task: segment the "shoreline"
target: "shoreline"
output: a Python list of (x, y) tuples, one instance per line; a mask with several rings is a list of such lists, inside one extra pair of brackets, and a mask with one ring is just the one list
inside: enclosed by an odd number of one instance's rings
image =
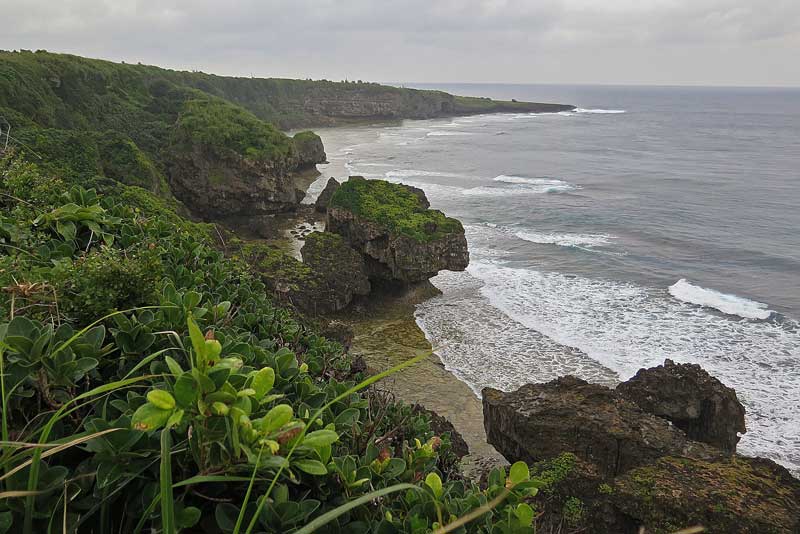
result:
[(483, 413), (482, 402), (469, 385), (459, 379), (445, 367), (416, 321), (414, 314), (417, 304), (438, 295), (439, 291), (428, 282), (412, 288), (401, 294), (374, 294), (360, 300), (349, 309), (330, 317), (345, 322), (353, 329), (354, 336), (349, 352), (352, 357), (362, 357), (371, 373), (381, 372), (422, 353), (430, 352), (429, 356), (414, 366), (386, 379), (381, 384), (399, 399), (409, 404), (418, 404), (450, 421), (469, 447), (470, 453), (463, 461), (465, 472), (469, 473), (471, 466), (488, 461), (494, 463), (505, 463), (505, 458), (486, 442), (486, 435), (483, 424)]

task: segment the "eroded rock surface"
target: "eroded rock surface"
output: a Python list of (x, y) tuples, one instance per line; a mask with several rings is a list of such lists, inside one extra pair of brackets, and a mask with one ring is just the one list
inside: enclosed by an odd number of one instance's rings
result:
[(321, 213), (325, 213), (331, 200), (331, 198), (341, 184), (335, 178), (331, 177), (315, 202), (315, 210)]
[(197, 216), (205, 220), (223, 220), (239, 217), (257, 218), (265, 215), (294, 210), (305, 195), (304, 191), (298, 188), (298, 175), (313, 169), (316, 164), (325, 162), (325, 154), (318, 135), (303, 135), (298, 143), (293, 141), (295, 148), (289, 156), (271, 159), (253, 158), (231, 151), (212, 150), (200, 143), (194, 143), (189, 146), (173, 147), (168, 166), (169, 183), (174, 195), (179, 199)]
[(488, 441), (508, 459), (535, 462), (555, 457), (564, 452), (569, 452), (596, 465), (602, 475), (612, 477), (639, 466), (646, 465), (665, 455), (686, 455), (709, 459), (720, 455), (710, 447), (688, 440), (685, 434), (665, 420), (644, 412), (633, 403), (620, 397), (614, 390), (569, 375), (544, 384), (528, 384), (513, 392), (504, 392), (490, 388), (483, 389), (484, 422)]
[(691, 439), (708, 443), (728, 452), (735, 452), (740, 433), (745, 433), (745, 410), (732, 388), (727, 387), (696, 364), (677, 364), (668, 358), (663, 365), (647, 369), (641, 369), (634, 377), (618, 386), (617, 390), (621, 395), (635, 403), (644, 411), (668, 419)]
[(350, 303), (355, 295), (369, 295), (371, 286), (365, 270), (361, 255), (347, 245), (339, 235), (324, 232), (313, 232), (307, 236), (301, 252), (304, 264), (310, 268), (317, 278), (318, 282), (305, 307), (316, 313), (327, 313), (342, 310)]
[(439, 211), (428, 209), (429, 204), (422, 190), (378, 180), (367, 180), (357, 177), (353, 177), (338, 188), (328, 207), (326, 230), (340, 235), (354, 248), (363, 254), (369, 278), (398, 282), (406, 284), (428, 280), (442, 270), (460, 271), (466, 269), (470, 258), (462, 225), (457, 220), (446, 217)]

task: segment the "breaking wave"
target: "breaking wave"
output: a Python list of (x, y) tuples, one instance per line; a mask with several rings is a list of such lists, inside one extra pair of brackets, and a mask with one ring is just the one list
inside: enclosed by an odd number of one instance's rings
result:
[(729, 315), (733, 315), (748, 319), (767, 320), (773, 313), (766, 304), (733, 295), (727, 294), (692, 284), (685, 279), (681, 279), (668, 288), (670, 295), (681, 301), (692, 304), (715, 309)]

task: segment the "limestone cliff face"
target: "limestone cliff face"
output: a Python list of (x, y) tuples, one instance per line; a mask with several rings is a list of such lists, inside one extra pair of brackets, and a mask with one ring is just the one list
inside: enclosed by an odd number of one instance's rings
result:
[(417, 188), (376, 180), (366, 180), (361, 177), (353, 177), (337, 188), (328, 205), (326, 230), (341, 235), (348, 244), (363, 255), (369, 278), (408, 284), (428, 280), (442, 270), (465, 270), (469, 262), (469, 254), (463, 227), (457, 220), (449, 218), (439, 211), (429, 209), (429, 203), (423, 191)]
[(393, 233), (384, 226), (364, 219), (345, 209), (329, 206), (327, 213), (327, 230), (339, 234), (364, 255), (368, 274), (372, 278), (409, 283), (421, 282), (430, 279), (442, 270), (464, 271), (468, 265), (469, 257), (466, 239), (463, 233), (449, 233), (431, 241), (421, 242), (409, 237)]
[(294, 142), (295, 147), (288, 157), (271, 159), (255, 158), (229, 151), (223, 154), (200, 143), (192, 143), (187, 149), (171, 151), (168, 167), (168, 176), (173, 194), (188, 206), (195, 215), (205, 220), (222, 220), (237, 217), (255, 217), (293, 210), (303, 198), (305, 193), (296, 186), (296, 176), (313, 168), (318, 163), (324, 163), (326, 156), (319, 137), (313, 134), (304, 135)]

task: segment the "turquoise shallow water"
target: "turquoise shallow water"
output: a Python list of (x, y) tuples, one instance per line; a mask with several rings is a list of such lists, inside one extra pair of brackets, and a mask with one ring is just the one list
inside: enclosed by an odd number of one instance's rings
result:
[(748, 432), (741, 441), (741, 452), (769, 456), (796, 470), (800, 469), (800, 339), (797, 322), (800, 308), (800, 90), (518, 86), (442, 86), (452, 92), (525, 100), (567, 102), (579, 106), (578, 112), (546, 115), (506, 114), (321, 130), (331, 164), (322, 170), (325, 175), (359, 174), (422, 186), (434, 206), (464, 221), (471, 250), (471, 266), (466, 273), (443, 273), (433, 281), (445, 294), (418, 307), (417, 319), (434, 345), (446, 345), (440, 356), (450, 370), (477, 391), (486, 384), (507, 389), (569, 373), (612, 384), (666, 358), (699, 363), (736, 390), (748, 410)]

